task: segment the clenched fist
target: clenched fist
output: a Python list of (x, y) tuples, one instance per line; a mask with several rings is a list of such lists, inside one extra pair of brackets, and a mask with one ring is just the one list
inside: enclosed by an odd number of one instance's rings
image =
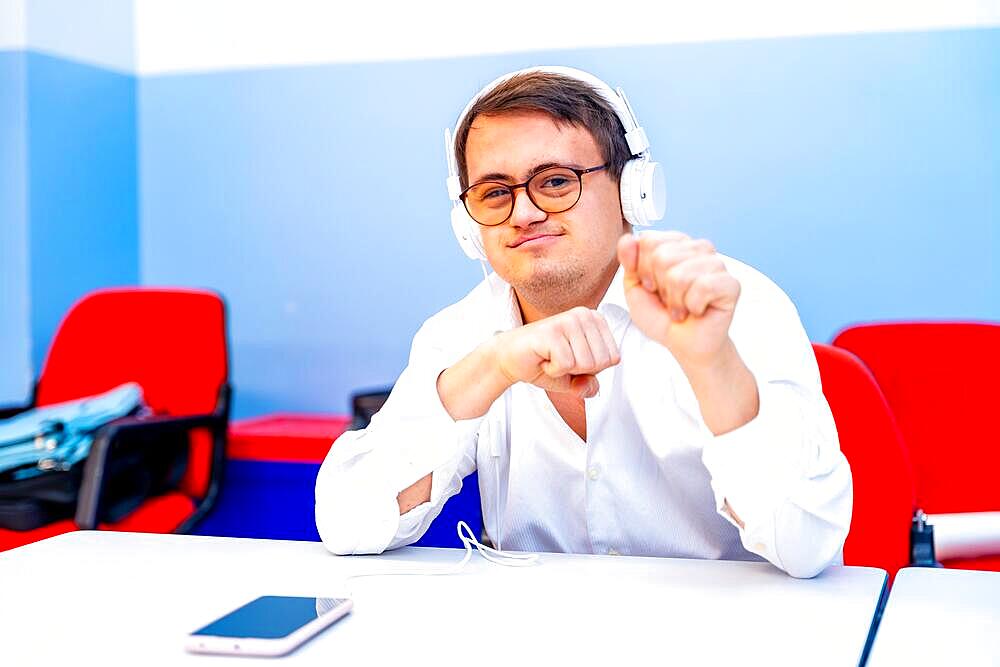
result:
[(666, 346), (683, 366), (701, 367), (711, 364), (730, 347), (729, 329), (740, 292), (739, 282), (727, 271), (721, 258), (709, 241), (691, 238), (681, 232), (646, 232), (637, 238), (630, 235), (623, 236), (618, 242), (618, 258), (624, 269), (624, 286), (631, 319), (649, 337)]
[(599, 389), (596, 373), (620, 362), (619, 350), (604, 317), (596, 311), (583, 307), (577, 308), (498, 334), (438, 376), (437, 387), (439, 395), (445, 408), (454, 419), (466, 419), (482, 416), (502, 393), (517, 382), (527, 382), (551, 392), (571, 393), (583, 398), (593, 397)]
[(584, 399), (594, 396), (598, 389), (596, 374), (620, 361), (618, 348), (604, 317), (596, 311), (581, 306), (497, 335), (494, 340), (497, 368), (510, 383), (527, 382), (549, 391), (575, 393)]

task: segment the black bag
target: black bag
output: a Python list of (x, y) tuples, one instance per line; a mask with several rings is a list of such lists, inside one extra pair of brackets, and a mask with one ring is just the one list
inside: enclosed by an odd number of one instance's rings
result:
[[(172, 431), (157, 431), (152, 424), (150, 428), (119, 435), (115, 455), (108, 457), (104, 473), (104, 491), (99, 522), (118, 522), (140, 506), (145, 499), (177, 487), (187, 467), (189, 444), (187, 433)], [(28, 479), (15, 479), (11, 472), (0, 474), (0, 528), (22, 531), (32, 530), (56, 521), (74, 517), (86, 463), (86, 459), (65, 470), (48, 470)]]

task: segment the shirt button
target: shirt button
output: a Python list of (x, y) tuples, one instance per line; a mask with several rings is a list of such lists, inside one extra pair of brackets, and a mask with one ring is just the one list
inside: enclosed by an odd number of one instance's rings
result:
[(595, 468), (591, 468), (588, 473), (588, 476), (591, 481), (596, 481), (599, 477), (599, 471)]

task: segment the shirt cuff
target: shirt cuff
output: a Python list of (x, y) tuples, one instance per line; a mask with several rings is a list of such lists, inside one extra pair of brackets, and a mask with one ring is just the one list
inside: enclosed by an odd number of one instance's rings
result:
[(432, 487), (429, 501), (422, 503), (399, 517), (397, 530), (387, 548), (391, 549), (411, 544), (420, 539), (432, 523), (439, 515), (448, 499), (460, 491), (462, 486), (462, 480), (458, 472), (458, 461), (457, 456), (432, 472)]
[(379, 441), (392, 445), (375, 450), (384, 458), (387, 481), (397, 493), (421, 479), (430, 472), (438, 470), (450, 462), (464, 449), (461, 445), (474, 437), (484, 417), (460, 420), (454, 420), (444, 407), (437, 390), (437, 379), (444, 368), (433, 367), (420, 374), (419, 385), (406, 393), (408, 419), (394, 415), (391, 422), (382, 422), (377, 414), (373, 419), (372, 427), (377, 428)]
[[(483, 418), (456, 421), (446, 411), (436, 390), (436, 380), (442, 369), (428, 367), (419, 371), (413, 369), (398, 381), (394, 391), (407, 402), (394, 406), (386, 405), (383, 412), (376, 414), (366, 430), (345, 436), (334, 445), (321, 473), (324, 481), (317, 484), (317, 524), (321, 513), (330, 519), (329, 524), (337, 526), (335, 534), (323, 538), (335, 553), (380, 553), (386, 549), (408, 544), (419, 538), (440, 511), (450, 487), (462, 484), (457, 473), (461, 457), (466, 455), (467, 444), (475, 435)], [(432, 477), (431, 500), (400, 516), (397, 495), (430, 473)]]

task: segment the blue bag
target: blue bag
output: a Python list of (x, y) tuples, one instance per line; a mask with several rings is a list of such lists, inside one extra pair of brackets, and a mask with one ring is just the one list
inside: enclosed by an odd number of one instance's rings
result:
[(122, 417), (132, 415), (144, 408), (142, 390), (137, 383), (126, 383), (102, 394), (77, 400), (29, 410), (7, 420), (0, 420), (0, 475), (7, 479), (18, 480), (37, 476), (52, 470), (68, 471), (75, 464), (85, 459), (98, 429), (109, 422)]
[[(135, 383), (126, 383), (100, 395), (32, 410), (0, 422), (0, 529), (30, 530), (74, 515), (83, 477), (83, 469), (92, 444), (101, 428), (113, 421), (126, 416), (143, 416), (149, 412), (144, 404), (141, 387)], [(186, 469), (188, 445), (186, 435), (151, 428), (132, 433), (132, 444), (107, 462), (102, 474), (104, 509), (100, 521), (117, 521), (139, 506), (145, 498), (176, 486)]]

